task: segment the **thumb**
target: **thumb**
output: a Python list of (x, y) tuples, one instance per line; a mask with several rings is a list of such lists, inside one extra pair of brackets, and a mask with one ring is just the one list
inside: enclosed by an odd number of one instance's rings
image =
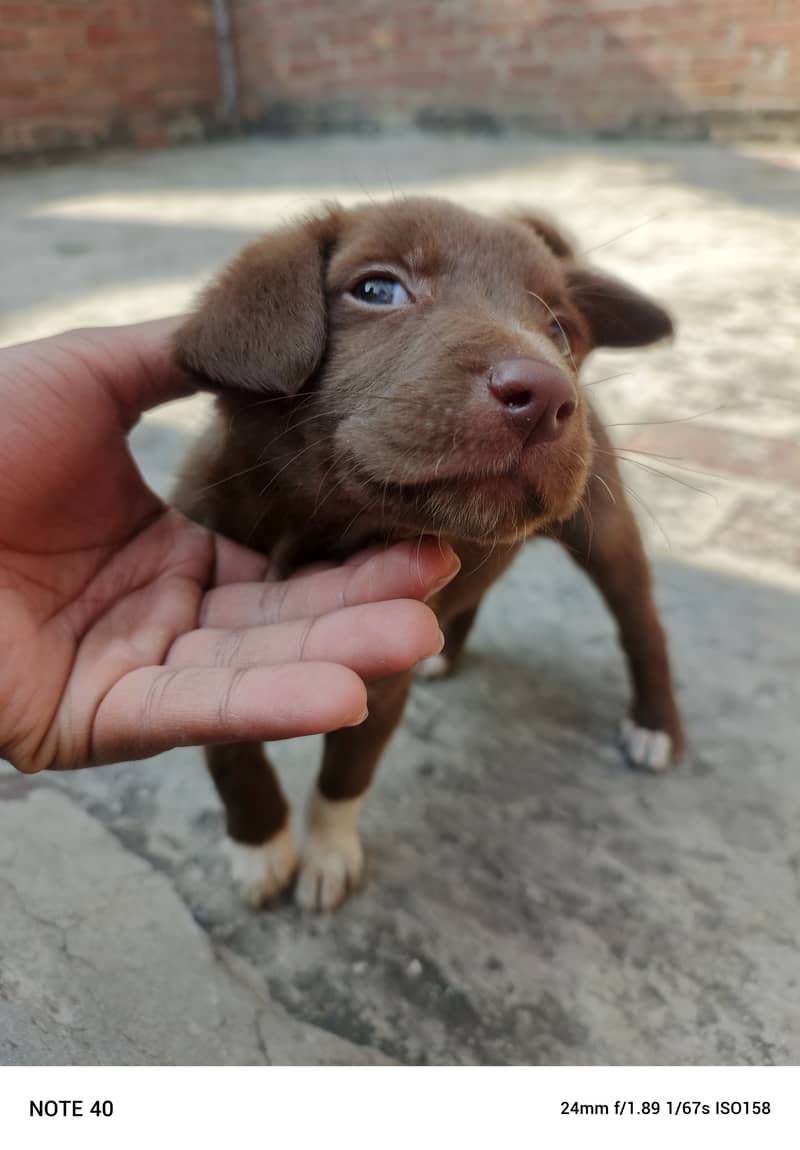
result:
[(54, 341), (64, 350), (75, 350), (92, 370), (94, 377), (111, 391), (113, 397), (122, 410), (125, 428), (133, 426), (142, 412), (166, 402), (189, 395), (196, 389), (196, 385), (174, 360), (171, 340), (183, 320), (181, 315), (123, 326), (88, 328), (53, 337)]

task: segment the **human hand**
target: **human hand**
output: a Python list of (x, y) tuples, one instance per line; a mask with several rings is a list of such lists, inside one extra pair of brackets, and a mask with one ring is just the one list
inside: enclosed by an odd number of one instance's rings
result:
[(366, 678), (404, 669), (441, 648), (436, 616), (421, 602), (454, 576), (459, 564), (452, 551), (429, 539), (356, 556), (344, 565), (269, 583), (269, 560), (193, 523), (165, 504), (145, 485), (128, 448), (126, 436), (144, 410), (190, 392), (192, 386), (171, 361), (168, 342), (176, 323), (166, 320), (120, 328), (86, 329), (0, 351), (0, 753), (22, 772), (69, 768), (148, 756), (177, 745), (285, 738), (356, 724), (366, 715)]

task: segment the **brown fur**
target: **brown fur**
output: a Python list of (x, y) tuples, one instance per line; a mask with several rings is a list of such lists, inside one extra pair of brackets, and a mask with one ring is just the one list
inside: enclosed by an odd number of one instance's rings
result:
[[(410, 199), (346, 210), (336, 207), (252, 244), (210, 288), (177, 338), (177, 357), (200, 381), (217, 389), (219, 419), (188, 461), (175, 501), (186, 513), (233, 538), (270, 554), (282, 575), (311, 560), (342, 559), (366, 544), (435, 533), (451, 542), (462, 559), (462, 572), (433, 602), (446, 635), (448, 658), (456, 660), (483, 595), (531, 534), (545, 531), (561, 540), (599, 586), (617, 620), (635, 688), (631, 716), (638, 724), (668, 733), (678, 754), (683, 744), (662, 630), (653, 604), (647, 561), (616, 470), (611, 446), (584, 393), (558, 441), (526, 446), (489, 394), (486, 380), (497, 362), (525, 357), (552, 365), (573, 379), (592, 347), (644, 345), (672, 332), (665, 311), (635, 290), (580, 263), (556, 225), (535, 216), (488, 219), (436, 200)], [(208, 751), (210, 767), (228, 813), (229, 834), (240, 843), (261, 844), (285, 825), (289, 809), (259, 748), (217, 747)], [(410, 678), (403, 674), (370, 686), (370, 717), (363, 725), (329, 735), (318, 787), (332, 801), (364, 793), (384, 746), (401, 715)], [(348, 292), (366, 273), (398, 276), (415, 298), (407, 307), (379, 308), (356, 301)], [(553, 327), (554, 315), (570, 341), (567, 349)]]

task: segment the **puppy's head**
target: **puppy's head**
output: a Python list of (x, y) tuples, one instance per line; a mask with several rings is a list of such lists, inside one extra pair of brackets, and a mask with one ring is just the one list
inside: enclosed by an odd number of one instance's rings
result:
[[(375, 512), (385, 529), (428, 530), (476, 540), (510, 540), (544, 523), (568, 517), (577, 506), (587, 478), (592, 445), (577, 372), (592, 347), (644, 345), (672, 332), (669, 317), (658, 305), (626, 285), (578, 263), (568, 242), (551, 223), (531, 216), (491, 220), (438, 200), (410, 199), (346, 210), (336, 207), (249, 246), (210, 289), (177, 338), (179, 359), (196, 375), (218, 387), (258, 393), (289, 407), (304, 449), (298, 463), (306, 489), (316, 481), (337, 487), (347, 504)], [(264, 444), (275, 434), (275, 404), (253, 404), (251, 419), (264, 421)]]

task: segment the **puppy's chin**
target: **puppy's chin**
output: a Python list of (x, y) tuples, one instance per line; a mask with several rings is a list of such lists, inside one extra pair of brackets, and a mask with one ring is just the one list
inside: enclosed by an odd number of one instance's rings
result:
[(560, 474), (555, 482), (546, 483), (533, 481), (525, 471), (515, 470), (512, 474), (480, 478), (464, 477), (446, 481), (410, 483), (401, 485), (361, 478), (360, 502), (368, 497), (373, 507), (379, 507), (384, 529), (390, 532), (429, 532), (478, 543), (515, 543), (553, 523), (570, 517), (578, 507), (585, 486), (588, 470), (586, 466), (575, 466), (569, 475)]
[(585, 479), (568, 491), (559, 491), (557, 498), (537, 487), (531, 487), (515, 479), (493, 479), (474, 483), (468, 490), (441, 491), (430, 496), (425, 502), (418, 526), (445, 532), (449, 535), (479, 543), (515, 543), (555, 522), (569, 518), (578, 507), (585, 484)]

